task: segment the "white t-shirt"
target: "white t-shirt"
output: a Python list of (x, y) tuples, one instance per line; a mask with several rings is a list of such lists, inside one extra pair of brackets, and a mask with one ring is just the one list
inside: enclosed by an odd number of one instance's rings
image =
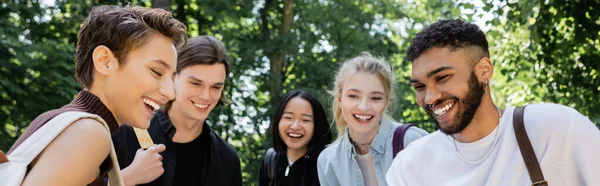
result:
[(365, 186), (378, 186), (377, 178), (375, 173), (374, 166), (373, 158), (370, 152), (366, 154), (362, 155), (358, 154), (355, 156), (360, 169), (364, 178), (365, 184)]
[[(531, 180), (517, 143), (512, 122), (514, 106), (506, 109), (497, 129), (499, 133), (497, 137), (494, 131), (482, 139), (471, 143), (457, 143), (458, 153), (451, 137), (441, 132), (437, 131), (414, 142), (395, 157), (386, 177), (387, 184), (395, 186), (446, 185), (474, 186), (491, 185), (505, 186), (510, 185), (531, 185)], [(554, 104), (534, 104), (526, 107), (524, 115), (525, 127), (544, 176), (549, 185), (573, 186), (586, 185), (600, 185), (600, 159), (600, 131), (589, 119), (570, 107)], [(483, 159), (491, 149), (491, 154), (482, 163), (473, 163), (478, 160)], [(467, 162), (459, 156), (459, 151), (468, 161), (474, 162)], [(492, 148), (495, 139), (497, 144)]]

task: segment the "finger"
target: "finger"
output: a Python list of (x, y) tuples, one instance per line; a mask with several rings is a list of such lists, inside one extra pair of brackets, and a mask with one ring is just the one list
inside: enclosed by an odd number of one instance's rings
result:
[(166, 148), (166, 146), (162, 144), (157, 144), (153, 146), (148, 149), (147, 151), (155, 152), (159, 153), (163, 152)]
[(141, 153), (144, 152), (144, 149), (141, 148), (136, 151), (136, 155)]

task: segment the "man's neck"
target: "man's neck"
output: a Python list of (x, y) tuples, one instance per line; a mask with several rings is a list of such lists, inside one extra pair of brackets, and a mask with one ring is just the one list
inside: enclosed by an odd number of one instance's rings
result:
[(287, 152), (287, 157), (293, 162), (295, 162), (307, 153), (307, 146), (302, 147), (304, 148), (296, 149), (292, 149), (288, 148), (286, 154)]
[(474, 142), (483, 138), (491, 133), (499, 124), (500, 119), (499, 108), (495, 106), (491, 100), (487, 99), (488, 100), (483, 100), (471, 122), (462, 132), (452, 135), (456, 140), (463, 143), (469, 143)]
[(176, 132), (173, 138), (173, 142), (185, 143), (189, 142), (195, 139), (203, 132), (203, 128), (204, 120), (197, 120), (188, 118), (184, 116), (179, 107), (174, 103), (170, 109), (169, 108), (168, 114), (171, 121), (176, 130)]

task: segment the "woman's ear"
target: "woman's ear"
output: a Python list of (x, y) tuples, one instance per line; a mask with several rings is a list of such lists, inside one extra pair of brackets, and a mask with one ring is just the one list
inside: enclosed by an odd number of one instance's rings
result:
[[(118, 69), (118, 62), (116, 61), (114, 56), (111, 50), (107, 47), (103, 45), (100, 45), (94, 49), (93, 54), (92, 52), (92, 57), (94, 68), (98, 73), (106, 76), (111, 72), (109, 71), (116, 70), (117, 67)], [(115, 63), (117, 63), (117, 66), (115, 66)]]

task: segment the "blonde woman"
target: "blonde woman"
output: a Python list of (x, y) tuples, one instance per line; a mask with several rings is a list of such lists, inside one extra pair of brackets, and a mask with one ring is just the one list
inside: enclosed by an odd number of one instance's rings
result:
[[(386, 173), (392, 162), (393, 158), (392, 141), (395, 129), (401, 125), (390, 118), (387, 113), (390, 104), (394, 99), (394, 78), (390, 65), (383, 60), (375, 58), (367, 54), (363, 54), (347, 61), (341, 66), (334, 80), (334, 88), (331, 92), (334, 97), (332, 108), (338, 134), (337, 140), (323, 151), (318, 159), (318, 174), (321, 185), (342, 185), (346, 186), (361, 185), (374, 186), (379, 185), (383, 186), (387, 185), (385, 178)], [(427, 132), (416, 127), (410, 127), (404, 134), (404, 146), (419, 138), (426, 136)]]

